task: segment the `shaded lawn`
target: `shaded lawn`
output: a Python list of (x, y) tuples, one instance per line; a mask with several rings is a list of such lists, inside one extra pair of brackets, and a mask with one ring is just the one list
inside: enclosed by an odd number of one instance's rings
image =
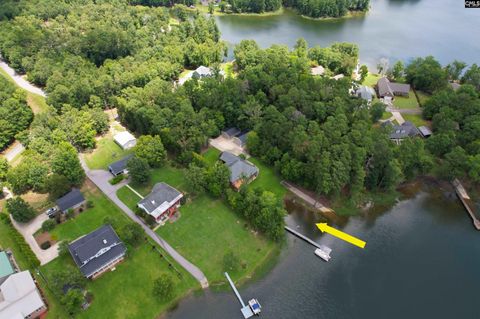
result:
[(429, 123), (423, 119), (421, 115), (413, 114), (402, 114), (402, 115), (405, 120), (405, 121), (409, 121), (413, 123), (414, 125), (418, 127), (421, 126), (429, 126)]
[[(136, 249), (128, 247), (126, 260), (117, 266), (115, 271), (106, 273), (94, 281), (88, 281), (86, 289), (93, 294), (93, 301), (90, 307), (85, 311), (81, 311), (76, 318), (155, 318), (174, 304), (180, 298), (186, 295), (190, 290), (199, 288), (198, 283), (181, 268), (175, 264), (176, 268), (182, 272), (182, 280), (178, 277), (174, 271), (169, 268), (168, 264), (157, 252), (152, 249), (150, 244), (145, 243)], [(165, 274), (171, 275), (175, 284), (175, 297), (170, 300), (161, 300), (152, 294), (154, 280)], [(41, 271), (50, 282), (55, 272), (60, 269), (67, 268), (73, 271), (79, 271), (69, 254), (58, 258), (46, 265), (41, 267)], [(50, 315), (49, 318), (57, 318)], [(167, 257), (169, 261), (173, 260)]]
[(202, 154), (208, 164), (212, 166), (216, 163), (220, 156), (221, 152), (215, 148), (211, 147), (210, 147), (207, 151)]
[(180, 207), (181, 217), (175, 222), (159, 228), (157, 233), (189, 260), (202, 269), (211, 284), (217, 282), (224, 282), (223, 258), (227, 252), (232, 251), (240, 259), (239, 271), (229, 272), (232, 278), (236, 280), (252, 275), (258, 267), (265, 263), (277, 246), (272, 242), (265, 239), (262, 235), (254, 233), (246, 226), (246, 222), (235, 214), (222, 201), (203, 194), (195, 198), (192, 202)]
[(392, 117), (392, 113), (388, 112), (384, 112), (381, 118), (382, 120), (386, 120), (391, 118)]
[(84, 158), (87, 164), (90, 169), (107, 169), (108, 165), (112, 163), (121, 159), (132, 152), (132, 150), (124, 150), (114, 142), (113, 138), (109, 133), (97, 141), (97, 146), (95, 150), (91, 153), (85, 154)]
[(419, 104), (423, 106), (428, 99), (429, 99), (431, 95), (425, 92), (417, 90), (416, 92), (418, 97), (418, 100)]
[(58, 240), (64, 240), (71, 241), (96, 229), (102, 226), (104, 218), (108, 216), (112, 217), (115, 221), (116, 225), (120, 227), (130, 222), (131, 222), (125, 214), (96, 188), (88, 182), (82, 189), (82, 191), (87, 201), (91, 201), (93, 203), (93, 207), (86, 210), (78, 215), (74, 218), (58, 225), (50, 232), (52, 236)]
[(393, 102), (394, 106), (401, 109), (408, 109), (415, 108), (419, 107), (416, 97), (412, 90), (410, 90), (408, 99), (407, 97), (396, 96)]

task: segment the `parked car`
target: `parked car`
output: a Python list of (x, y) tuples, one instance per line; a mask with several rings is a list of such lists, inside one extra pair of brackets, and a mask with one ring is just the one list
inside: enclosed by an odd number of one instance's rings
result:
[(45, 210), (45, 213), (49, 218), (54, 218), (58, 210), (56, 207), (51, 207), (53, 208), (49, 208), (46, 212)]

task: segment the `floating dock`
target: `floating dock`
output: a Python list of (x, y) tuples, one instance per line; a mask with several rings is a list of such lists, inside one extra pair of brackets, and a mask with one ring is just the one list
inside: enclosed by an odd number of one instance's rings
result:
[(474, 204), (467, 192), (461, 183), (458, 179), (455, 179), (452, 183), (455, 189), (456, 193), (459, 198), (472, 219), (474, 225), (477, 230), (480, 230), (480, 221), (476, 216), (474, 212)]
[(298, 237), (304, 240), (314, 246), (318, 248), (323, 250), (325, 247), (322, 246), (317, 243), (309, 238), (303, 235), (298, 232), (287, 226), (283, 227), (289, 232)]
[(241, 310), (242, 314), (244, 317), (246, 319), (254, 316), (254, 314), (249, 305), (245, 305), (245, 304), (241, 296), (235, 286), (233, 282), (227, 272), (225, 272), (225, 275), (229, 283), (237, 298), (242, 306)]

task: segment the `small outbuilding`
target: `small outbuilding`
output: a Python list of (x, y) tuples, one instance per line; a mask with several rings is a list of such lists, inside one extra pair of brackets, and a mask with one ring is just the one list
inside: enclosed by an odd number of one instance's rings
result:
[(117, 176), (123, 174), (128, 174), (127, 164), (129, 160), (134, 156), (132, 155), (128, 155), (120, 160), (113, 163), (108, 166), (109, 170), (112, 175)]
[(79, 189), (74, 188), (68, 193), (62, 197), (58, 199), (57, 199), (56, 203), (58, 208), (62, 213), (66, 213), (70, 210), (73, 210), (75, 212), (79, 212), (83, 211), (86, 207), (86, 201), (83, 195), (80, 191)]
[(114, 141), (124, 150), (130, 149), (134, 147), (136, 144), (136, 139), (132, 134), (127, 131), (122, 132), (118, 133), (114, 136)]
[(226, 138), (227, 139), (231, 139), (235, 137), (236, 137), (241, 134), (241, 132), (238, 128), (232, 127), (230, 128), (228, 128), (223, 131), (222, 132), (222, 137)]
[(424, 138), (427, 138), (431, 136), (432, 135), (432, 131), (428, 127), (424, 126), (420, 126), (419, 128), (418, 126), (418, 129), (421, 134)]
[(95, 279), (107, 271), (112, 269), (123, 260), (127, 249), (114, 230), (111, 225), (105, 225), (88, 234), (77, 239), (68, 246), (69, 251), (76, 265), (77, 265), (84, 276), (89, 279)]
[(220, 158), (221, 161), (229, 168), (230, 174), (230, 182), (233, 188), (237, 190), (245, 183), (249, 183), (253, 181), (257, 177), (259, 173), (259, 169), (253, 164), (244, 159), (229, 152), (222, 152)]
[(311, 69), (311, 75), (316, 76), (320, 76), (324, 75), (325, 71), (325, 68), (322, 66), (317, 66), (312, 68)]
[(157, 223), (164, 223), (177, 212), (180, 206), (180, 202), (184, 195), (176, 189), (169, 185), (165, 183), (161, 182), (156, 184), (153, 188), (150, 194), (140, 201), (137, 205), (138, 207), (154, 218)]

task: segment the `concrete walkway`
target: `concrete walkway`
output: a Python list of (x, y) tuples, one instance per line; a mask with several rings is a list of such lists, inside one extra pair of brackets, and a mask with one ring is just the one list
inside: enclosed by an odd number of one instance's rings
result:
[(42, 213), (35, 218), (31, 221), (25, 224), (16, 222), (10, 215), (12, 223), (16, 229), (20, 232), (39, 260), (42, 266), (46, 264), (60, 255), (58, 251), (59, 244), (57, 243), (53, 245), (49, 248), (45, 250), (42, 250), (37, 243), (34, 237), (33, 238), (34, 233), (40, 229), (44, 221), (48, 220), (48, 216)]
[(393, 116), (398, 123), (400, 125), (404, 123), (405, 121), (402, 115), (400, 114), (402, 113), (396, 112), (391, 112)]
[(46, 97), (46, 93), (41, 89), (40, 88), (35, 86), (29, 82), (23, 77), (17, 74), (16, 74), (15, 70), (11, 68), (8, 64), (1, 60), (2, 58), (0, 55), (0, 68), (4, 70), (13, 80), (18, 86), (31, 93), (33, 93), (41, 96)]
[(181, 255), (155, 232), (146, 225), (143, 222), (138, 216), (120, 200), (116, 194), (117, 190), (126, 185), (129, 181), (123, 181), (116, 185), (111, 185), (108, 181), (113, 177), (110, 173), (104, 170), (90, 170), (84, 160), (82, 155), (80, 155), (80, 160), (88, 178), (113, 202), (131, 219), (142, 227), (148, 236), (159, 245), (178, 263), (196, 279), (200, 282), (202, 288), (208, 288), (209, 285), (206, 277), (200, 269), (191, 263)]
[(282, 181), (282, 185), (283, 185), (290, 191), (297, 196), (302, 199), (316, 209), (324, 213), (328, 213), (333, 212), (333, 210), (323, 205), (315, 199), (298, 188), (291, 184), (285, 181)]

